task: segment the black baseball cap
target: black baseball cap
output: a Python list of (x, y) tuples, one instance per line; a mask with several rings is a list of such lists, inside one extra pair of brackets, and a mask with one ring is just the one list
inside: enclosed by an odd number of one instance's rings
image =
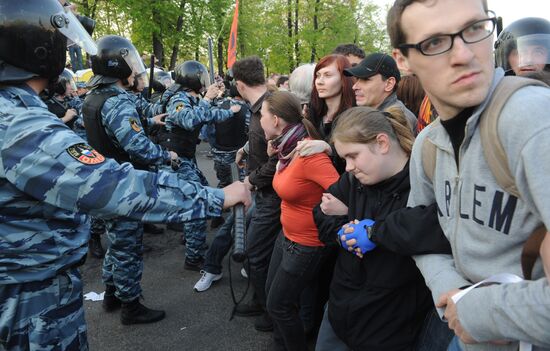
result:
[(349, 76), (353, 76), (362, 79), (366, 79), (379, 73), (386, 78), (394, 77), (398, 83), (401, 77), (399, 70), (395, 61), (391, 56), (383, 53), (374, 53), (369, 55), (358, 64), (355, 66), (344, 70), (344, 75)]

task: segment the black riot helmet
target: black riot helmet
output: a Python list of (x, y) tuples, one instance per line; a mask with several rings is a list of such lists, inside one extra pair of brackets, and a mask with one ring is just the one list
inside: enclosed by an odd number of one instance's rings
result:
[(0, 82), (22, 82), (34, 77), (46, 78), (54, 82), (64, 69), (66, 58), (67, 39), (70, 39), (90, 54), (95, 54), (97, 49), (95, 43), (69, 8), (65, 8), (56, 0), (28, 0), (22, 1), (0, 0)]
[(161, 71), (156, 71), (154, 74), (154, 80), (163, 85), (165, 89), (168, 89), (173, 83), (172, 77), (170, 73), (169, 72)]
[[(130, 40), (116, 35), (109, 35), (101, 38), (97, 41), (98, 50), (97, 55), (91, 56), (92, 70), (95, 76), (88, 82), (88, 86), (93, 87), (102, 84), (114, 83), (118, 80), (126, 80), (133, 72), (137, 75), (144, 74), (144, 79), (147, 78), (145, 65), (141, 59), (137, 50)], [(144, 84), (148, 87), (148, 81)]]
[(207, 87), (211, 84), (209, 75), (207, 70), (204, 65), (197, 61), (186, 61), (179, 64), (174, 68), (175, 82), (178, 84), (184, 89), (188, 89), (193, 91), (199, 93), (205, 92)]
[(517, 74), (521, 75), (530, 72), (540, 70), (547, 70), (550, 63), (550, 22), (542, 18), (529, 17), (518, 20), (512, 23), (503, 30), (499, 35), (495, 44), (495, 63), (497, 67), (501, 67), (509, 74)]
[(75, 91), (76, 93), (77, 89), (75, 79), (73, 73), (67, 69), (64, 69), (64, 70), (58, 78), (55, 87), (55, 93), (59, 95), (64, 95), (67, 91), (67, 84), (70, 84), (74, 93)]

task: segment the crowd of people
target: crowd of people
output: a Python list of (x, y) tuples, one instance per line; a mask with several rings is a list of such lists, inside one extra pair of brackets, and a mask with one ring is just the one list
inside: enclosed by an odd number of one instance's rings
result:
[[(162, 223), (179, 232), (185, 248), (184, 269), (200, 272), (193, 289), (202, 294), (223, 277), (222, 261), (232, 247), (235, 217), (222, 211), (242, 202), (246, 208), (246, 263), (242, 270), (253, 286), (250, 299), (235, 306), (234, 315), (254, 318), (254, 329), (273, 333), (272, 350), (481, 350), (550, 350), (550, 236), (546, 231), (550, 210), (546, 188), (546, 147), (550, 147), (550, 120), (546, 116), (550, 98), (550, 22), (541, 18), (524, 18), (509, 25), (492, 41), (498, 21), (484, 0), (395, 1), (387, 15), (387, 28), (393, 51), (367, 54), (355, 44), (342, 44), (315, 63), (301, 65), (288, 75), (266, 77), (262, 60), (257, 55), (238, 59), (227, 73), (213, 81), (206, 67), (196, 60), (183, 61), (171, 72), (157, 71), (149, 82), (148, 70), (131, 40), (111, 34), (94, 41), (68, 2), (55, 0), (0, 1), (0, 47), (13, 49), (0, 51), (0, 350), (88, 350), (79, 267), (88, 253), (103, 260), (102, 276), (105, 292), (102, 308), (107, 314), (120, 310), (120, 322), (126, 325), (159, 322), (166, 312), (142, 305), (143, 232), (163, 232), (151, 223)], [(77, 47), (88, 52), (93, 76), (84, 86), (76, 86), (73, 72), (65, 68), (67, 49), (74, 55)], [(219, 184), (211, 188), (196, 161), (197, 143), (209, 142)], [(209, 247), (206, 243), (207, 221), (217, 231)], [(236, 162), (239, 180), (231, 171)], [(104, 252), (100, 238), (109, 244)]]

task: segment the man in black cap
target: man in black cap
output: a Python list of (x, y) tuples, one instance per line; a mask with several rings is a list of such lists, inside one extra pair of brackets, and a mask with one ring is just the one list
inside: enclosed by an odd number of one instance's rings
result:
[(358, 78), (353, 87), (355, 94), (357, 106), (368, 106), (380, 110), (384, 110), (392, 106), (399, 106), (409, 121), (412, 130), (416, 133), (416, 117), (397, 97), (396, 93), (398, 84), (401, 77), (396, 63), (392, 57), (383, 53), (374, 53), (369, 55), (356, 66), (344, 70), (345, 76), (352, 76)]

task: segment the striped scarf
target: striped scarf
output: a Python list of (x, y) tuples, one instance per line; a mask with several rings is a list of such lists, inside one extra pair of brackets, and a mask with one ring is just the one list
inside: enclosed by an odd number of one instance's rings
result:
[(278, 161), (279, 159), (278, 171), (281, 171), (286, 168), (291, 161), (294, 155), (297, 142), (301, 140), (307, 136), (307, 132), (303, 123), (295, 123), (297, 124), (292, 124), (285, 127), (281, 135), (274, 141), (274, 145), (278, 150)]

